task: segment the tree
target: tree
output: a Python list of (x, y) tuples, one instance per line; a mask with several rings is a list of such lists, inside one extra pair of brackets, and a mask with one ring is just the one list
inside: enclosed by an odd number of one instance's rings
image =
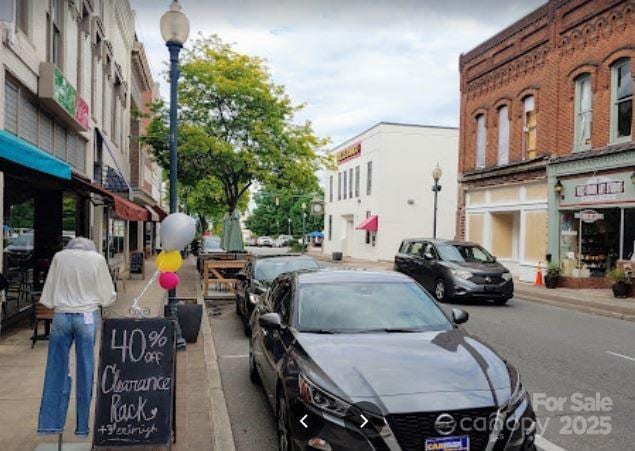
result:
[[(283, 87), (273, 82), (263, 60), (238, 53), (216, 36), (199, 38), (184, 55), (181, 66), (182, 79), (179, 84), (179, 182), (188, 187), (196, 187), (202, 178), (211, 178), (219, 183), (219, 196), (212, 196), (228, 212), (234, 211), (254, 183), (279, 188), (315, 182), (315, 172), (328, 160), (318, 152), (328, 141), (316, 137), (309, 122), (298, 124), (294, 122), (294, 116), (303, 106), (293, 106)], [(167, 144), (167, 117), (164, 106), (157, 103), (145, 142), (150, 143), (159, 162), (166, 168), (169, 160), (169, 150)]]

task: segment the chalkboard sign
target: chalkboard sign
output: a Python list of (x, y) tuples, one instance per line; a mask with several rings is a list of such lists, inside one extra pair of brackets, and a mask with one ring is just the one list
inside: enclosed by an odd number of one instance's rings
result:
[(173, 416), (175, 381), (175, 337), (174, 322), (165, 318), (131, 319), (106, 319), (103, 324), (99, 365), (97, 377), (97, 394), (93, 440), (93, 448), (139, 446), (170, 447), (173, 435)]
[(144, 275), (144, 252), (132, 252), (130, 259), (130, 274), (140, 274)]

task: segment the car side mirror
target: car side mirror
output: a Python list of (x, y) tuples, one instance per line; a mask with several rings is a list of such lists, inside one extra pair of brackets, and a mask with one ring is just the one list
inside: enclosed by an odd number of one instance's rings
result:
[(423, 255), (426, 260), (432, 260), (434, 259), (433, 255), (429, 252), (425, 252)]
[(452, 318), (454, 323), (458, 325), (458, 324), (462, 324), (468, 321), (469, 317), (469, 313), (461, 309), (456, 308), (452, 308)]
[(493, 262), (497, 262), (497, 257), (495, 256), (493, 256)]
[(280, 315), (277, 313), (268, 313), (259, 317), (259, 324), (263, 329), (268, 330), (279, 330), (282, 328)]

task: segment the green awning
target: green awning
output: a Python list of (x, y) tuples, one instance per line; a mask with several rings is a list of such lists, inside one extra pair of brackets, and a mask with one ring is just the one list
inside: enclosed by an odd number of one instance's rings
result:
[(26, 141), (4, 130), (0, 130), (0, 157), (13, 163), (50, 175), (67, 180), (71, 180), (71, 166), (56, 157), (51, 155)]

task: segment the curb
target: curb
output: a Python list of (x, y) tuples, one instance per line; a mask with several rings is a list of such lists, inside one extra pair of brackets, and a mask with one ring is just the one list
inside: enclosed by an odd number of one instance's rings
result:
[(220, 375), (215, 347), (208, 315), (206, 304), (203, 298), (200, 286), (197, 283), (197, 299), (203, 305), (202, 331), (204, 346), (205, 361), (208, 377), (208, 391), (210, 396), (213, 443), (213, 450), (218, 451), (235, 451), (235, 444)]

